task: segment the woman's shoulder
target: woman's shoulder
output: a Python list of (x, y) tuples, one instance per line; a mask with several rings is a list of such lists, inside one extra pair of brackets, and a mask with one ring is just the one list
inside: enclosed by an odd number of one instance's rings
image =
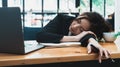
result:
[(76, 17), (68, 15), (69, 14), (64, 14), (58, 13), (59, 18), (61, 18), (63, 20), (72, 20), (76, 18)]
[(58, 13), (58, 16), (62, 18), (73, 18), (74, 20), (75, 16), (71, 16), (67, 14)]

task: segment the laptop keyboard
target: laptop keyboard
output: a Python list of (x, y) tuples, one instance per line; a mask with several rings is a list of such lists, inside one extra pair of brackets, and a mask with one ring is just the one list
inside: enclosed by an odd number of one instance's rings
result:
[(37, 45), (39, 43), (35, 41), (24, 41), (25, 47), (33, 47)]
[(34, 41), (24, 41), (25, 47), (25, 51), (30, 51), (44, 47), (42, 46), (44, 45), (40, 45), (38, 42)]
[(24, 43), (25, 45), (23, 46), (28, 47), (33, 47), (38, 46), (36, 44), (28, 43)]
[(26, 41), (24, 41), (24, 45), (25, 49), (30, 49), (36, 46), (37, 46), (37, 44), (32, 42)]

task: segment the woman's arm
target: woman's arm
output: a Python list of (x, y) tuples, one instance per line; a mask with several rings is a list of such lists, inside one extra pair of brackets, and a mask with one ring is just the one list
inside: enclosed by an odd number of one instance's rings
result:
[[(88, 34), (93, 34), (94, 37), (95, 35), (93, 32), (89, 31), (83, 31), (83, 32), (77, 35), (73, 36), (64, 36), (61, 40), (61, 42), (69, 42), (73, 41), (77, 42), (75, 41), (80, 42), (78, 41), (82, 42), (83, 41), (84, 42), (82, 38)], [(87, 40), (89, 39), (85, 37)]]
[[(86, 39), (82, 39), (83, 37), (86, 36), (87, 34), (94, 34), (92, 32), (89, 31), (85, 31), (75, 36), (66, 36), (66, 35), (60, 35), (60, 34), (50, 33), (50, 32), (44, 32), (43, 31), (38, 33), (38, 35), (37, 35), (37, 40), (38, 42), (54, 42), (54, 43), (58, 43), (58, 42), (79, 42), (80, 41), (82, 43), (86, 42), (88, 40), (88, 37), (87, 38), (85, 37)], [(93, 36), (94, 36), (94, 35)], [(87, 40), (86, 40), (87, 39)], [(81, 41), (80, 40), (81, 40)], [(85, 41), (86, 40), (86, 41)]]

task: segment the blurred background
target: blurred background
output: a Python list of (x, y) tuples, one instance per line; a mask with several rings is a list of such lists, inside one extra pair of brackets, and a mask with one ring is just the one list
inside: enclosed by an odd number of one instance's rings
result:
[(21, 11), (21, 15), (23, 26), (24, 27), (31, 27), (33, 28), (38, 27), (36, 28), (41, 27), (39, 28), (43, 27), (51, 20), (59, 13), (68, 14), (72, 16), (77, 16), (77, 15), (87, 11), (95, 11), (101, 14), (104, 18), (108, 19), (112, 19), (111, 18), (114, 13), (115, 9), (114, 10), (115, 6), (115, 2), (114, 1), (116, 0), (0, 0), (0, 7), (20, 7)]

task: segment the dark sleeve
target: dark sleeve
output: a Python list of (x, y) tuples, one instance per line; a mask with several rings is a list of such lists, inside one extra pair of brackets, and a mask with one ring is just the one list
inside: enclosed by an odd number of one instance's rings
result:
[[(63, 15), (63, 14), (59, 14), (44, 27), (43, 27), (37, 35), (36, 37), (37, 39), (36, 40), (37, 40), (37, 42), (51, 43), (52, 42), (52, 43), (59, 43), (61, 39), (63, 38), (64, 35), (64, 32), (66, 32), (67, 29), (62, 30), (62, 28), (64, 28), (64, 26), (62, 26), (66, 24), (66, 21), (65, 20), (67, 19), (67, 20), (70, 20), (71, 18), (69, 18), (66, 16)], [(64, 17), (63, 16), (64, 16)], [(66, 17), (67, 17), (67, 18)], [(66, 18), (66, 19), (65, 18)], [(68, 22), (69, 22), (69, 21)]]
[(39, 32), (37, 35), (37, 42), (50, 43), (59, 43), (63, 36), (64, 35), (60, 35), (47, 32)]
[(83, 37), (80, 41), (82, 46), (86, 47), (88, 44), (88, 39), (92, 38), (96, 39), (96, 37), (92, 34), (87, 34), (87, 35)]

